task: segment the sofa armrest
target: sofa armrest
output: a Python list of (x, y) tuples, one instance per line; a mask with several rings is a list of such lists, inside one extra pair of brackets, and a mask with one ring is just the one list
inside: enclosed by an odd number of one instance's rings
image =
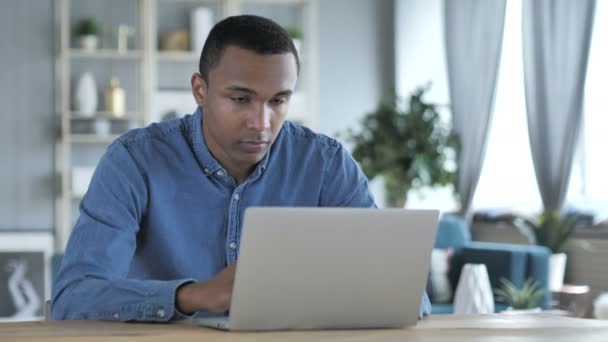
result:
[(552, 253), (549, 248), (542, 246), (524, 246), (527, 248), (528, 256), (528, 266), (527, 277), (531, 277), (537, 281), (540, 287), (544, 289), (545, 293), (542, 300), (542, 305), (544, 309), (550, 309), (551, 307), (552, 295), (549, 286), (549, 271), (550, 257)]
[(472, 242), (462, 249), (460, 254), (457, 259), (460, 264), (458, 268), (467, 263), (480, 264), (485, 264), (487, 269), (491, 285), (493, 289), (500, 287), (500, 279), (504, 277), (512, 282), (517, 286), (522, 286), (526, 279), (527, 259), (527, 253), (524, 249), (518, 248), (519, 245), (499, 243), (476, 242)]
[[(539, 286), (545, 290), (545, 294), (541, 301), (541, 306), (546, 309), (551, 308), (551, 294), (548, 283), (549, 273), (549, 260), (551, 253), (548, 248), (540, 246), (501, 243), (479, 242), (472, 242), (458, 252), (460, 253), (452, 265), (457, 270), (457, 274), (465, 263), (471, 263), (486, 264), (492, 288), (497, 288), (501, 287), (500, 278), (504, 277), (514, 283), (516, 286), (521, 287), (527, 278), (532, 278), (538, 282)], [(453, 276), (456, 285), (459, 278)]]

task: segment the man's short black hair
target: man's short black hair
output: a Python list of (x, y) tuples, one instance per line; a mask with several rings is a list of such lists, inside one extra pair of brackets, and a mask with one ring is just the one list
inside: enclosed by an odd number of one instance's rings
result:
[(231, 16), (219, 22), (212, 28), (204, 45), (199, 62), (199, 71), (206, 83), (208, 84), (210, 70), (218, 64), (226, 47), (229, 46), (235, 46), (244, 49), (250, 50), (256, 53), (266, 55), (275, 54), (292, 53), (295, 57), (298, 73), (300, 68), (299, 56), (293, 43), (286, 30), (272, 20), (258, 16), (250, 15), (241, 15), (239, 16)]

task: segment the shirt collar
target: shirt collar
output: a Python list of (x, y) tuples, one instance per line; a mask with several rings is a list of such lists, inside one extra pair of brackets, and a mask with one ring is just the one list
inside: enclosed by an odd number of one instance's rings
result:
[[(213, 157), (206, 144), (204, 138), (204, 133), (202, 127), (202, 118), (203, 114), (201, 108), (198, 106), (190, 121), (190, 136), (196, 157), (203, 169), (203, 172), (208, 175), (212, 174), (223, 168), (221, 164)], [(272, 150), (273, 144), (262, 160), (258, 164), (252, 173), (249, 178), (258, 178), (267, 167), (270, 156)]]

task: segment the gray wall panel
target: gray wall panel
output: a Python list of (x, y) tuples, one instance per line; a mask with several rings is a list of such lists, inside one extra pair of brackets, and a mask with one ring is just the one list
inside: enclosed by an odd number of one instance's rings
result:
[(320, 1), (320, 113), (321, 132), (332, 135), (338, 131), (344, 131), (346, 127), (357, 127), (359, 120), (368, 112), (374, 109), (382, 98), (394, 89), (394, 67), (393, 0), (330, 0), (332, 1)]
[(53, 33), (52, 0), (8, 0), (3, 2), (0, 14), (0, 110), (0, 229), (51, 229), (53, 225), (53, 167), (54, 142), (53, 61)]

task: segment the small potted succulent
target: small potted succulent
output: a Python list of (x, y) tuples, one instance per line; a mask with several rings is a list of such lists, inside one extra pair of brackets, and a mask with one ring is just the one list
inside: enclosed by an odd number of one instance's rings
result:
[(93, 17), (87, 17), (79, 21), (78, 21), (74, 28), (74, 33), (79, 43), (80, 48), (86, 51), (95, 51), (97, 48), (99, 39), (98, 36), (100, 31), (97, 23)]
[(502, 285), (499, 289), (494, 289), (496, 300), (506, 303), (509, 307), (509, 311), (536, 311), (540, 309), (540, 300), (545, 293), (544, 289), (540, 288), (539, 284), (533, 278), (528, 278), (524, 283), (521, 289), (520, 289), (507, 279), (501, 277), (500, 281)]

